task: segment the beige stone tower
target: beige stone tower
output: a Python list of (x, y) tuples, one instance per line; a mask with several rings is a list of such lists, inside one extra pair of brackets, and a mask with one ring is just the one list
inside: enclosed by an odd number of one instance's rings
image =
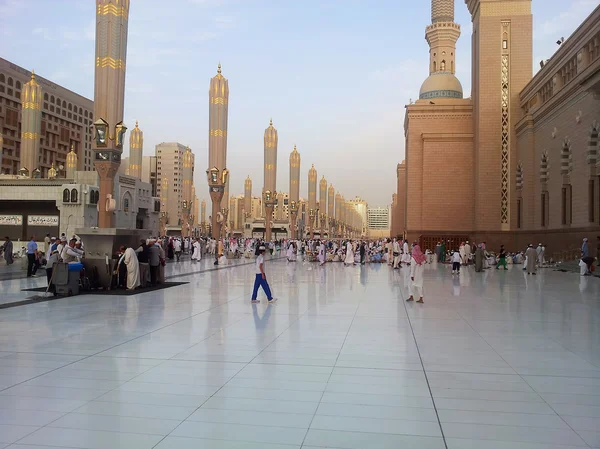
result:
[(251, 206), (252, 198), (252, 181), (249, 175), (248, 176), (244, 183), (244, 200), (243, 204), (244, 214), (244, 219), (248, 219), (251, 215), (252, 205)]
[(403, 235), (406, 228), (405, 218), (406, 216), (406, 162), (402, 160), (402, 163), (397, 165), (397, 189), (396, 212), (394, 216), (394, 221), (396, 224), (395, 228), (396, 236)]
[(341, 223), (341, 199), (342, 199), (341, 195), (338, 191), (335, 195), (335, 237), (339, 236), (340, 229)]
[[(229, 186), (230, 178), (228, 177), (225, 183), (224, 188), (224, 193), (221, 201), (220, 208), (221, 213), (223, 217), (223, 225), (224, 225), (222, 230), (225, 231), (229, 217), (230, 202), (229, 199), (229, 190), (230, 192)], [(225, 236), (224, 232), (220, 233)]]
[(204, 233), (205, 232), (206, 220), (206, 200), (202, 200), (201, 204), (200, 221), (200, 225), (202, 228)]
[(300, 177), (301, 156), (297, 149), (295, 144), (294, 148), (290, 155), (289, 161), (290, 169), (290, 185), (289, 190), (290, 212), (290, 223), (292, 235), (292, 238), (297, 238), (296, 225), (297, 227), (297, 218), (300, 205), (299, 201)]
[(191, 212), (193, 196), (192, 196), (194, 161), (194, 155), (188, 145), (183, 155), (182, 198), (182, 217), (183, 215), (182, 232), (182, 236), (189, 236), (189, 227), (191, 224), (189, 221), (190, 212)]
[(129, 175), (141, 179), (142, 175), (143, 146), (143, 132), (139, 128), (138, 121), (136, 121), (136, 127), (131, 131), (130, 138), (130, 142), (129, 171)]
[(311, 168), (308, 173), (308, 222), (310, 234), (310, 238), (314, 238), (314, 230), (317, 211), (317, 171), (313, 164)]
[(319, 183), (319, 206), (318, 204), (319, 215), (318, 219), (320, 224), (320, 237), (323, 238), (324, 236), (325, 226), (327, 222), (327, 197), (328, 193), (327, 191), (328, 183), (323, 174), (323, 176)]
[(21, 95), (22, 109), (21, 134), (21, 145), (20, 172), (26, 169), (28, 176), (33, 177), (34, 170), (38, 168), (40, 155), (40, 133), (41, 135), (42, 101), (43, 95), (41, 86), (36, 82), (33, 70), (30, 81), (24, 84)]
[(266, 241), (271, 241), (271, 223), (273, 216), (273, 211), (277, 196), (276, 187), (277, 157), (278, 135), (277, 131), (273, 126), (272, 120), (270, 120), (270, 126), (265, 130), (264, 137), (264, 172), (263, 195), (263, 201), (265, 209), (265, 217)]
[(329, 237), (333, 237), (333, 233), (335, 213), (334, 211), (335, 203), (335, 189), (331, 183), (328, 189), (328, 200), (327, 209), (328, 221)]
[(66, 179), (75, 179), (75, 172), (78, 166), (78, 157), (74, 150), (74, 146), (72, 144), (70, 152), (67, 154), (66, 161)]
[(98, 221), (100, 228), (112, 228), (114, 221), (114, 215), (108, 206), (107, 199), (113, 196), (114, 178), (120, 165), (124, 137), (126, 129), (123, 122), (128, 24), (129, 8), (130, 4), (129, 0), (96, 0), (96, 34), (94, 108), (94, 116), (95, 138), (92, 144), (92, 148), (95, 152), (95, 167), (100, 177), (100, 199), (98, 205), (99, 214)]
[(211, 79), (209, 91), (209, 167), (207, 171), (210, 195), (212, 202), (212, 235), (216, 238), (220, 237), (221, 223), (224, 219), (220, 212), (223, 196), (226, 198), (225, 203), (228, 207), (228, 194), (224, 195), (229, 176), (226, 166), (227, 144), (228, 109), (229, 88), (228, 81), (221, 73), (221, 64), (219, 64), (216, 76)]
[(475, 145), (474, 182), (477, 187), (475, 198), (475, 209), (479, 212), (475, 224), (475, 230), (480, 232), (509, 231), (512, 223), (516, 227), (516, 206), (516, 183), (514, 179), (517, 165), (515, 125), (521, 117), (519, 94), (532, 78), (532, 25), (531, 0), (465, 0), (471, 14), (473, 23), (472, 49), (473, 53), (472, 92), (474, 112), (474, 137)]

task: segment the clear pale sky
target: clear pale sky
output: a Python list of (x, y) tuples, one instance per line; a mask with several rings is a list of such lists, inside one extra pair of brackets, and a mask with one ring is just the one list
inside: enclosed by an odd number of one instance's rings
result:
[[(296, 143), (301, 156), (301, 195), (306, 196), (307, 171), (314, 162), (320, 180), (322, 175), (348, 199), (360, 195), (373, 206), (390, 204), (396, 181), (395, 165), (404, 159), (404, 105), (418, 97), (420, 85), (428, 75), (428, 46), (424, 38), (425, 27), (430, 21), (430, 0), (206, 0), (131, 0), (127, 65), (125, 122), (131, 129), (138, 119), (145, 136), (144, 154), (153, 155), (156, 143), (175, 140), (191, 147), (196, 156), (195, 186), (199, 198), (208, 198), (206, 183), (208, 122), (208, 86), (220, 60), (230, 86), (228, 166), (231, 172), (231, 194), (243, 193), (243, 180), (250, 174), (255, 196), (262, 188), (263, 134), (271, 116), (279, 134), (277, 189), (284, 192), (289, 190), (289, 154)], [(0, 0), (0, 55), (93, 100), (95, 5), (94, 0)], [(541, 59), (549, 58), (557, 48), (555, 41), (563, 35), (566, 39), (597, 5), (597, 0), (533, 0), (534, 20), (534, 66), (537, 71)], [(470, 93), (470, 17), (463, 0), (456, 0), (456, 20), (463, 28), (457, 51), (457, 73), (467, 97)]]

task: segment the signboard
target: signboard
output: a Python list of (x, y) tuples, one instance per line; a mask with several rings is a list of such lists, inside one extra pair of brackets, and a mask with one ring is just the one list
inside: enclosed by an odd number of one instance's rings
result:
[(23, 217), (20, 215), (0, 215), (0, 225), (13, 225), (17, 226), (23, 224)]
[(57, 227), (59, 224), (59, 216), (44, 216), (30, 215), (27, 222), (29, 226), (52, 226)]

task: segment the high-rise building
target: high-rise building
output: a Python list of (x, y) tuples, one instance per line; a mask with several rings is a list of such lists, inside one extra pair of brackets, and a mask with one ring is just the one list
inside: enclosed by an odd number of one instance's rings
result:
[(367, 208), (367, 228), (370, 230), (389, 230), (390, 226), (390, 211), (389, 207), (378, 207), (374, 208)]
[[(38, 85), (34, 91), (41, 93), (41, 98), (24, 97), (26, 84), (31, 82), (33, 73), (4, 59), (0, 58), (0, 133), (3, 137), (0, 165), (0, 172), (6, 174), (17, 174), (20, 166), (23, 148), (28, 148), (28, 141), (37, 141), (37, 158), (33, 155), (34, 164), (40, 171), (41, 177), (46, 177), (53, 163), (59, 175), (64, 175), (67, 155), (72, 145), (78, 157), (78, 170), (93, 170), (93, 160), (91, 145), (93, 130), (90, 126), (93, 122), (93, 102), (36, 74), (34, 82)], [(32, 118), (31, 111), (38, 122), (23, 126), (23, 120)], [(40, 131), (28, 131), (24, 128), (32, 126)]]
[(161, 205), (161, 212), (167, 212), (167, 226), (180, 226), (182, 222), (182, 206), (184, 183), (183, 163), (186, 146), (175, 142), (169, 142), (156, 145), (155, 152), (156, 152), (157, 174), (157, 179), (168, 179), (168, 192), (162, 192), (163, 187), (162, 183), (158, 185), (157, 194), (159, 197), (168, 199), (166, 203)]
[(361, 231), (365, 235), (367, 226), (368, 218), (368, 203), (364, 200), (358, 196), (353, 199), (348, 201), (354, 208), (358, 215), (360, 223)]

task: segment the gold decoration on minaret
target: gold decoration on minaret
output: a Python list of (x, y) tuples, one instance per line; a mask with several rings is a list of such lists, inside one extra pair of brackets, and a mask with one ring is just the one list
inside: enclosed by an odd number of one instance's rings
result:
[(323, 174), (322, 178), (319, 183), (319, 207), (320, 213), (327, 213), (327, 191), (328, 183)]
[(290, 167), (290, 194), (289, 201), (294, 201), (299, 204), (300, 175), (301, 156), (297, 149), (296, 145), (294, 145), (294, 148), (290, 155), (289, 161)]
[(22, 109), (21, 132), (20, 166), (27, 169), (29, 173), (33, 176), (33, 172), (39, 165), (41, 124), (42, 114), (41, 110), (43, 95), (41, 86), (36, 82), (34, 73), (32, 70), (30, 81), (24, 84), (21, 94)]
[(48, 178), (51, 179), (55, 179), (57, 176), (57, 170), (55, 169), (54, 162), (53, 164), (52, 162), (51, 167), (48, 171)]
[(77, 154), (74, 150), (74, 145), (71, 145), (70, 151), (67, 155), (66, 160), (66, 179), (74, 179), (75, 175), (75, 171), (77, 170), (78, 164), (78, 158)]
[(252, 203), (251, 205), (252, 197), (252, 181), (249, 175), (248, 176), (244, 183), (244, 212), (247, 218), (248, 217), (249, 217), (251, 213), (251, 209)]
[(206, 200), (202, 200), (201, 205), (201, 220), (200, 224), (203, 225), (206, 223), (206, 204), (207, 206)]
[(182, 186), (182, 196), (183, 206), (182, 210), (183, 214), (185, 231), (187, 231), (188, 220), (192, 205), (193, 195), (192, 189), (193, 179), (194, 155), (188, 145), (183, 155)]
[(273, 123), (271, 118), (269, 127), (265, 130), (264, 137), (264, 191), (268, 190), (272, 192), (276, 192), (276, 176), (277, 158), (278, 136), (277, 130), (273, 127)]
[(143, 133), (139, 127), (137, 119), (135, 127), (131, 132), (130, 137), (130, 150), (129, 165), (128, 169), (130, 175), (135, 177), (141, 179), (142, 171), (143, 147)]

